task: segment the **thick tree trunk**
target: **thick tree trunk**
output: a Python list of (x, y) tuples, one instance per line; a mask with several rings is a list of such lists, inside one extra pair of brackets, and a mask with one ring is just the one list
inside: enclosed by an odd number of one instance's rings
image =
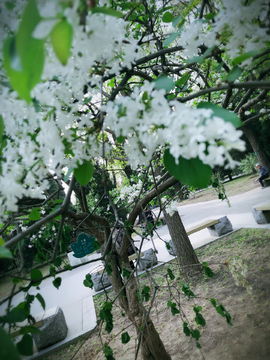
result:
[[(119, 304), (126, 313), (130, 321), (135, 325), (138, 337), (142, 336), (141, 343), (141, 354), (143, 360), (171, 360), (170, 356), (167, 352), (161, 339), (150, 317), (146, 319), (147, 314), (146, 310), (142, 304), (138, 299), (137, 291), (138, 291), (137, 279), (132, 274), (129, 280), (124, 285), (124, 280), (121, 278), (119, 270), (120, 266), (125, 268), (131, 271), (130, 265), (127, 257), (122, 254), (118, 254), (114, 253), (110, 263), (113, 270), (112, 276), (110, 277), (113, 288), (116, 294), (122, 292), (122, 296), (118, 296)], [(115, 259), (117, 255), (118, 259)]]
[(193, 275), (199, 271), (203, 268), (199, 265), (200, 263), (187, 234), (180, 217), (178, 212), (176, 212), (171, 216), (163, 209), (164, 216), (168, 227), (169, 231), (174, 247), (178, 262), (180, 267), (180, 271), (187, 275)]
[(254, 151), (257, 155), (258, 161), (261, 165), (266, 166), (269, 170), (270, 168), (270, 161), (267, 156), (265, 152), (263, 150), (260, 143), (260, 139), (256, 136), (254, 132), (248, 125), (249, 124), (245, 124), (245, 125), (241, 127), (242, 131), (244, 132), (248, 139)]

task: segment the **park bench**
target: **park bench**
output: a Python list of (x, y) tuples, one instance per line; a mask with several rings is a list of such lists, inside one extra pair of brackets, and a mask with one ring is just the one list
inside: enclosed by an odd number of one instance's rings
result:
[[(36, 321), (33, 326), (39, 329), (43, 333), (37, 334), (32, 334), (37, 350), (39, 351), (48, 347), (65, 339), (68, 331), (68, 329), (64, 315), (64, 314), (61, 308), (57, 306), (55, 306), (36, 315), (34, 317)], [(15, 338), (20, 335), (20, 328), (10, 333), (11, 337)], [(21, 327), (27, 325), (27, 319), (26, 321), (16, 324)]]
[[(232, 231), (233, 230), (232, 225), (230, 221), (226, 216), (223, 217), (218, 219), (212, 219), (206, 220), (198, 224), (193, 226), (186, 230), (186, 232), (188, 236), (201, 230), (208, 228), (210, 235), (215, 236), (220, 236)], [(170, 254), (174, 256), (176, 255), (172, 241), (173, 240), (169, 240), (170, 249), (167, 249)]]
[(251, 208), (253, 216), (255, 220), (258, 224), (265, 224), (270, 223), (270, 201), (266, 201), (266, 202), (259, 204)]
[[(108, 275), (103, 265), (100, 265), (100, 266), (91, 272), (91, 276), (94, 286), (94, 288), (96, 292), (102, 290), (107, 287), (111, 285), (111, 283)], [(144, 270), (151, 267), (152, 266), (156, 265), (158, 262), (157, 257), (153, 249), (151, 248), (147, 250), (144, 250), (144, 252), (140, 252), (140, 255), (138, 261), (139, 266), (141, 270)], [(138, 258), (136, 252), (128, 257), (129, 261), (132, 261), (137, 259)]]

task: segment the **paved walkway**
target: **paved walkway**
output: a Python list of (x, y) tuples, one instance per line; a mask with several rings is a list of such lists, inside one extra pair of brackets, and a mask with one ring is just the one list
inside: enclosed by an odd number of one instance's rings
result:
[[(96, 292), (88, 288), (84, 287), (83, 282), (85, 275), (102, 263), (99, 261), (94, 263), (88, 264), (75, 269), (70, 272), (66, 272), (60, 275), (62, 279), (62, 284), (58, 291), (52, 284), (52, 279), (47, 279), (41, 283), (40, 292), (45, 300), (47, 310), (57, 305), (61, 307), (65, 316), (68, 328), (68, 333), (65, 340), (36, 354), (28, 359), (41, 359), (45, 356), (60, 349), (68, 343), (74, 342), (80, 336), (89, 334), (94, 328), (96, 324), (96, 317), (93, 300), (93, 296)], [(270, 186), (262, 190), (259, 187), (241, 195), (230, 197), (231, 207), (217, 199), (212, 201), (181, 206), (177, 207), (185, 228), (188, 228), (204, 220), (221, 217), (226, 215), (232, 223), (234, 230), (244, 227), (249, 228), (266, 228), (270, 229), (270, 224), (262, 225), (258, 225), (253, 218), (251, 211), (251, 207), (270, 199)], [(205, 229), (189, 236), (194, 249), (201, 246), (216, 239), (215, 237), (209, 235), (208, 229)], [(165, 248), (164, 242), (155, 236), (153, 240), (156, 248), (158, 251), (157, 257), (159, 262), (166, 262), (173, 258), (169, 254)], [(162, 226), (158, 228), (159, 237), (169, 241), (170, 237), (167, 226)], [(31, 314), (35, 315), (42, 311), (41, 305), (36, 299), (32, 306)], [(12, 304), (16, 306), (23, 300), (24, 294), (19, 294), (13, 298)], [(151, 241), (146, 241), (143, 246), (143, 250), (153, 247)], [(4, 314), (5, 308), (5, 304), (0, 307), (0, 315)], [(37, 291), (31, 290), (30, 294), (36, 294)], [(100, 256), (97, 254), (93, 254), (91, 258)]]

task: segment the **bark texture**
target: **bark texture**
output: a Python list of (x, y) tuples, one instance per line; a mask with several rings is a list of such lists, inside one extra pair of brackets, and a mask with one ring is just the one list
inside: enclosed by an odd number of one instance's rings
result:
[(202, 269), (202, 266), (199, 265), (200, 263), (191, 243), (182, 222), (178, 212), (175, 212), (171, 217), (164, 209), (163, 211), (164, 215), (174, 247), (178, 262), (181, 270), (184, 274), (189, 275), (193, 275)]
[(246, 124), (241, 128), (247, 137), (255, 153), (257, 153), (258, 162), (262, 165), (268, 167), (266, 168), (270, 169), (270, 161), (267, 156), (265, 152), (263, 150), (260, 143), (260, 139), (256, 136), (254, 132), (248, 125), (249, 124)]

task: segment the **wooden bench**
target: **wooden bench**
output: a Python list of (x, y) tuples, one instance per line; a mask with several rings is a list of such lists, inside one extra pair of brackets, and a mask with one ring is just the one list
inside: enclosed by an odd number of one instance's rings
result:
[(251, 208), (252, 212), (252, 213), (256, 222), (259, 224), (265, 224), (270, 223), (270, 201), (266, 201), (266, 202), (259, 204)]
[(204, 221), (203, 222), (199, 224), (192, 227), (186, 231), (188, 236), (189, 235), (190, 235), (201, 230), (217, 224), (219, 223), (219, 220), (217, 219), (212, 219)]

